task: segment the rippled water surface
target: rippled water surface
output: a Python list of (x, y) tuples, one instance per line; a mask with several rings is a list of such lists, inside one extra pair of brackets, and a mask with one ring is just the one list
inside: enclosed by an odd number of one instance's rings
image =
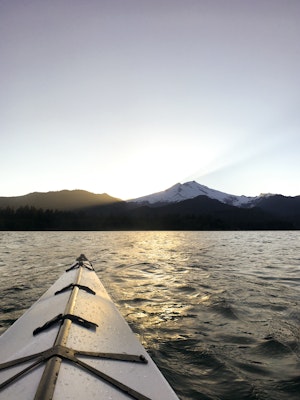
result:
[(182, 400), (201, 399), (300, 399), (300, 232), (0, 232), (0, 291), (1, 295), (0, 334), (4, 331), (52, 284), (80, 253), (84, 253), (93, 263), (97, 273), (122, 313)]

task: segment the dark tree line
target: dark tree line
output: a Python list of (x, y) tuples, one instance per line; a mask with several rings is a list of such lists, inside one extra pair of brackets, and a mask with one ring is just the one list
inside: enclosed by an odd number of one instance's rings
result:
[(10, 208), (0, 209), (0, 230), (63, 230), (90, 230), (113, 229), (117, 229), (116, 222), (121, 225), (121, 221), (115, 221), (115, 217), (109, 215), (104, 217), (92, 215), (83, 211), (76, 212), (66, 211), (37, 209), (33, 207), (29, 207), (25, 206), (14, 210)]
[(0, 209), (0, 230), (13, 230), (17, 231), (24, 230), (114, 230), (229, 230), (300, 229), (291, 222), (276, 218), (257, 210), (239, 210), (236, 212), (202, 213), (187, 212), (183, 213), (177, 212), (167, 212), (162, 213), (147, 207), (139, 209), (118, 211), (118, 212), (99, 209), (95, 212), (91, 212), (87, 210), (75, 211), (44, 210), (26, 206), (16, 209), (8, 208)]

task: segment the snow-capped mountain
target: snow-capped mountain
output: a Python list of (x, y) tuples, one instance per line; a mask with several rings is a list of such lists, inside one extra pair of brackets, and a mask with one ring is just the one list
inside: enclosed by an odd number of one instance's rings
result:
[(254, 197), (240, 196), (228, 194), (208, 187), (200, 184), (194, 181), (190, 181), (182, 184), (178, 183), (166, 190), (145, 196), (130, 200), (131, 203), (154, 205), (157, 204), (162, 204), (175, 203), (202, 195), (206, 196), (212, 199), (215, 199), (225, 204), (241, 207), (249, 207), (254, 206), (257, 201), (263, 197), (267, 197), (271, 195), (262, 195)]

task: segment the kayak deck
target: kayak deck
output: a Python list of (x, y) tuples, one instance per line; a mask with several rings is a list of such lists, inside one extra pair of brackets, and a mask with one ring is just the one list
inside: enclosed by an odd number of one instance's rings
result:
[(117, 309), (94, 271), (90, 262), (82, 255), (31, 308), (0, 337), (1, 352), (0, 361), (0, 398), (11, 399), (19, 398), (40, 400), (81, 399), (124, 399), (133, 398), (139, 400), (174, 399), (178, 398)]

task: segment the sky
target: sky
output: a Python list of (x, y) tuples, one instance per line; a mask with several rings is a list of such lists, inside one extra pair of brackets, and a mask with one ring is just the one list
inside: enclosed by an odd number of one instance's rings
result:
[(126, 200), (164, 190), (177, 183), (194, 180), (211, 188), (237, 195), (257, 196), (261, 193), (277, 193), (289, 196), (300, 195), (300, 0), (0, 0), (0, 196), (16, 196), (34, 192), (80, 189), (106, 194)]

